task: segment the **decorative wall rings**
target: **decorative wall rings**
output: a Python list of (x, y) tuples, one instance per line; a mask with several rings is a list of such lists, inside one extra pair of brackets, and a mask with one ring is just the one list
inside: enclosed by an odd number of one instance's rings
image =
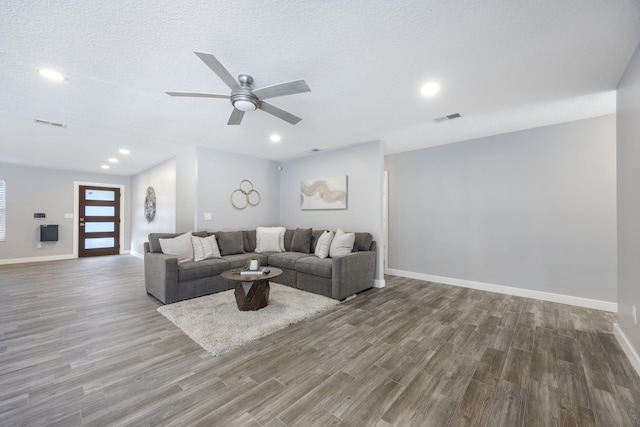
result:
[(234, 190), (231, 194), (231, 203), (235, 208), (240, 210), (245, 208), (250, 205), (251, 206), (256, 206), (260, 203), (261, 199), (260, 193), (253, 188), (253, 184), (248, 180), (242, 180), (239, 185), (239, 189)]

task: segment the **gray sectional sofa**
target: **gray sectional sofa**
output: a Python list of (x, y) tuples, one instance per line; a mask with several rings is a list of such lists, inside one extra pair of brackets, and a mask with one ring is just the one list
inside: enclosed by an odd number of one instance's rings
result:
[(256, 253), (256, 230), (216, 232), (193, 232), (194, 236), (205, 237), (215, 233), (221, 257), (199, 261), (187, 261), (179, 263), (176, 256), (163, 254), (159, 239), (177, 237), (182, 233), (150, 233), (144, 251), (145, 284), (147, 293), (166, 304), (223, 291), (233, 288), (233, 283), (220, 277), (220, 273), (230, 269), (243, 267), (250, 258), (260, 259), (260, 264), (281, 268), (284, 273), (273, 281), (278, 283), (340, 300), (372, 287), (374, 283), (376, 256), (376, 244), (369, 232), (355, 232), (355, 242), (351, 253), (325, 258), (320, 258), (314, 255), (317, 240), (325, 230), (312, 230), (308, 251), (304, 242), (302, 249), (298, 243), (296, 247), (302, 251), (292, 251), (293, 240), (296, 230), (287, 229), (284, 235), (285, 252)]

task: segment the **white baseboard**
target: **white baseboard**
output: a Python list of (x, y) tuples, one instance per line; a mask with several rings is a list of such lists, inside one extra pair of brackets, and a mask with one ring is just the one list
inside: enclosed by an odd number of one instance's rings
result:
[[(16, 264), (37, 262), (56, 261), (61, 260), (74, 259), (79, 258), (73, 254), (66, 254), (64, 255), (45, 256), (37, 257), (20, 258), (4, 259), (0, 259), (0, 265)], [(139, 258), (144, 258), (143, 254), (137, 254), (129, 250), (120, 251), (120, 255), (133, 255)]]
[(383, 288), (387, 285), (385, 285), (385, 280), (383, 279), (375, 279), (374, 282), (374, 286), (372, 287), (379, 288)]
[(387, 269), (388, 274), (403, 277), (469, 288), (498, 293), (523, 297), (589, 308), (617, 313), (617, 303), (572, 296), (506, 286), (466, 280), (405, 271), (392, 269)]
[(622, 331), (616, 322), (613, 326), (613, 333), (624, 352), (632, 365), (638, 374), (640, 376), (640, 357), (631, 344), (624, 333)]
[(61, 260), (72, 259), (77, 257), (72, 254), (68, 254), (64, 255), (47, 256), (37, 257), (20, 258), (6, 259), (0, 259), (0, 265), (15, 264), (37, 262), (54, 261)]

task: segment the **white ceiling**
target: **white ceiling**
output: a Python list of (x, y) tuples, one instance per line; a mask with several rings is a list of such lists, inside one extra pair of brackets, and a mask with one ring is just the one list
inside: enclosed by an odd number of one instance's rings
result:
[[(170, 158), (183, 149), (197, 145), (281, 161), (307, 155), (312, 148), (328, 150), (367, 141), (382, 140), (388, 154), (615, 112), (615, 86), (640, 40), (640, 3), (636, 0), (426, 0), (288, 1), (284, 0), (230, 1), (221, 0), (140, 2), (128, 0), (0, 0), (0, 163), (16, 163), (101, 173), (108, 156), (121, 159), (107, 173), (130, 176)], [(243, 72), (253, 76), (255, 88), (304, 78), (312, 92), (273, 99), (269, 102), (302, 118), (295, 127), (261, 111), (247, 113), (241, 126), (226, 126), (232, 107), (227, 99), (171, 98), (164, 91), (230, 93), (228, 88), (193, 52), (213, 53), (234, 76)], [(35, 70), (45, 66), (56, 68), (69, 78), (58, 84), (44, 79)], [(420, 85), (435, 79), (443, 88), (435, 98), (424, 98), (419, 94)], [(459, 112), (462, 119), (436, 123), (435, 118)], [(34, 119), (65, 123), (64, 129), (34, 123)], [(282, 142), (276, 146), (268, 141), (271, 133), (281, 134)], [(124, 146), (132, 152), (125, 158), (116, 152)]]

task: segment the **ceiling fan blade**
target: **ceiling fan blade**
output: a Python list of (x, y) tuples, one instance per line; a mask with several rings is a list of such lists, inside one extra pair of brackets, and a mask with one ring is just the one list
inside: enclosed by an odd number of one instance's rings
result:
[(258, 98), (262, 99), (266, 99), (276, 97), (301, 93), (308, 92), (310, 91), (310, 89), (304, 80), (299, 80), (275, 85), (256, 89), (252, 91)]
[(211, 54), (199, 52), (194, 52), (206, 65), (224, 81), (232, 90), (236, 89), (240, 89), (240, 85), (237, 81), (217, 59), (216, 57)]
[(229, 95), (215, 94), (196, 93), (174, 92), (166, 92), (167, 94), (171, 96), (184, 97), (193, 97), (214, 98), (218, 98), (229, 99), (230, 97)]
[(227, 125), (239, 125), (241, 122), (245, 113), (246, 112), (234, 108), (228, 121)]
[(302, 119), (298, 117), (279, 108), (265, 102), (260, 101), (258, 108), (266, 112), (287, 122), (293, 125), (297, 124)]

